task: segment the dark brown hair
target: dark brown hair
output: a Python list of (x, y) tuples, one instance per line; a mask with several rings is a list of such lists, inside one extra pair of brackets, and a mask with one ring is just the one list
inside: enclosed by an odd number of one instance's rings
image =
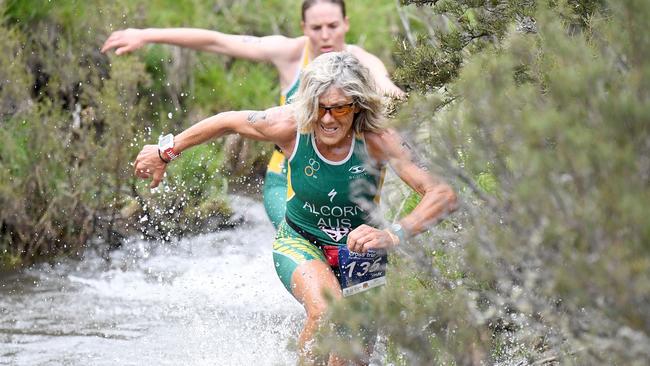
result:
[(304, 22), (305, 18), (305, 14), (308, 9), (317, 4), (320, 3), (328, 2), (334, 4), (339, 5), (341, 9), (343, 17), (345, 18), (346, 14), (345, 0), (304, 0), (302, 4), (302, 19)]

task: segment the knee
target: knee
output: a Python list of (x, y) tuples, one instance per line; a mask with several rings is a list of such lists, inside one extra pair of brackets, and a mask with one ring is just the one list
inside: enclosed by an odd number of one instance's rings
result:
[(328, 310), (328, 305), (326, 300), (320, 299), (310, 304), (306, 304), (307, 322), (314, 323), (318, 323), (324, 317)]

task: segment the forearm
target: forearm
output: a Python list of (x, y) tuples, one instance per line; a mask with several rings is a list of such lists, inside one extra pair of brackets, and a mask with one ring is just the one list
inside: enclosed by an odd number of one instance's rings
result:
[(456, 197), (452, 189), (445, 184), (440, 184), (426, 190), (422, 199), (413, 211), (399, 222), (400, 227), (392, 227), (382, 230), (366, 225), (361, 225), (348, 234), (347, 245), (349, 250), (360, 253), (365, 253), (368, 249), (387, 248), (393, 248), (399, 245), (402, 241), (423, 231), (430, 225), (437, 221), (456, 208)]
[(202, 51), (206, 51), (219, 53), (223, 53), (225, 43), (228, 35), (220, 32), (210, 30), (191, 28), (148, 28), (143, 30), (143, 37), (146, 43), (157, 43), (174, 45)]
[(400, 224), (405, 232), (410, 236), (415, 235), (425, 230), (431, 225), (441, 219), (446, 215), (454, 211), (457, 207), (457, 199), (453, 190), (446, 184), (440, 184), (426, 191), (421, 200), (411, 213), (400, 220)]
[[(246, 116), (251, 112), (241, 111), (234, 112), (224, 112), (205, 119), (197, 123), (174, 137), (173, 152), (178, 154), (192, 147), (203, 143), (211, 139), (219, 137), (231, 132), (235, 132), (240, 134), (245, 137), (265, 139), (264, 135), (256, 130), (252, 127), (246, 127), (251, 124), (246, 123)], [(162, 157), (161, 152), (158, 145), (145, 145), (138, 155), (134, 163), (135, 174), (139, 177), (145, 179), (152, 179), (150, 187), (153, 188), (159, 185), (164, 176), (168, 161)], [(166, 150), (168, 145), (165, 142)]]
[(194, 146), (199, 145), (212, 139), (220, 137), (230, 132), (230, 128), (224, 115), (224, 113), (221, 113), (202, 120), (182, 132), (174, 137), (174, 150), (179, 153)]
[(212, 139), (217, 138), (230, 133), (237, 133), (243, 137), (263, 141), (272, 141), (268, 136), (259, 129), (259, 121), (255, 120), (259, 115), (261, 119), (266, 119), (266, 113), (257, 111), (230, 111), (220, 113), (199, 122), (174, 137), (174, 150), (178, 153), (197, 145), (201, 144)]
[(400, 99), (405, 97), (406, 93), (392, 82), (386, 75), (376, 80), (377, 86), (379, 90), (383, 95), (387, 95), (391, 97), (398, 98)]

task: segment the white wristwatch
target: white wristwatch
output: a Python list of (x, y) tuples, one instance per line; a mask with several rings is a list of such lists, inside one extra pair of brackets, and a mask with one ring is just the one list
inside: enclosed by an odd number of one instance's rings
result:
[(399, 243), (403, 244), (406, 240), (406, 234), (402, 227), (399, 223), (395, 223), (390, 226), (389, 230), (399, 239)]
[(179, 157), (181, 154), (176, 152), (174, 149), (174, 137), (171, 133), (160, 137), (159, 138), (158, 147), (159, 157), (163, 162), (168, 163)]

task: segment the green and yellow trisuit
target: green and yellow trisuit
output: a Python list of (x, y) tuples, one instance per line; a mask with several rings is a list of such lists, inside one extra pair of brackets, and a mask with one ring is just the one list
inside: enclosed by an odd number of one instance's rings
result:
[(347, 236), (353, 229), (371, 220), (370, 213), (376, 210), (385, 169), (370, 158), (366, 146), (363, 134), (353, 136), (348, 156), (340, 161), (329, 161), (318, 151), (313, 133), (305, 134), (297, 133), (295, 148), (293, 154), (288, 160), (288, 184), (285, 220), (280, 223), (273, 248), (273, 255), (277, 274), (285, 286), (290, 291), (291, 276), (298, 265), (308, 260), (321, 260), (330, 264), (339, 278), (337, 257), (340, 248), (346, 246)]

